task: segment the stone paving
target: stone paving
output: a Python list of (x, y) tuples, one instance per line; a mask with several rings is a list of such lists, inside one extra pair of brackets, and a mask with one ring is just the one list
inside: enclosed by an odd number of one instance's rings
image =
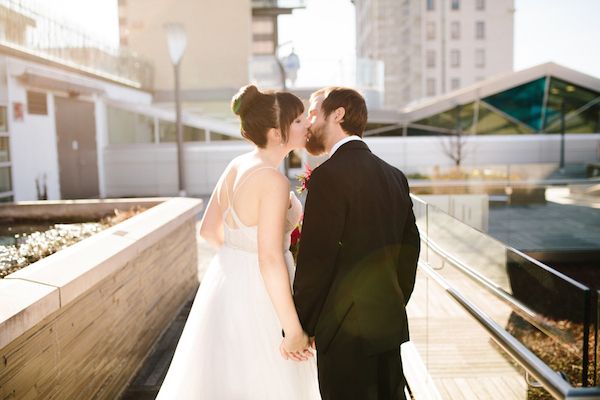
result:
[(526, 251), (537, 251), (544, 250), (548, 251), (579, 250), (600, 250), (600, 209), (582, 206), (547, 203), (543, 204), (503, 207), (491, 207), (489, 214), (489, 235), (516, 249)]

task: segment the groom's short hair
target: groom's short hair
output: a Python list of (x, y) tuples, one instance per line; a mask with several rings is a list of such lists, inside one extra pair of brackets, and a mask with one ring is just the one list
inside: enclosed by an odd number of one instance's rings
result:
[(366, 127), (368, 117), (368, 113), (365, 101), (362, 95), (353, 89), (342, 87), (327, 87), (314, 92), (311, 96), (311, 100), (317, 97), (324, 97), (321, 105), (325, 118), (338, 108), (342, 107), (345, 111), (344, 117), (340, 125), (346, 133), (362, 136)]

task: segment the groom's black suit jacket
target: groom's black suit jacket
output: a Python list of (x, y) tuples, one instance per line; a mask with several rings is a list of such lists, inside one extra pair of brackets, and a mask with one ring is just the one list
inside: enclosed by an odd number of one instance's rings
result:
[(316, 337), (317, 350), (324, 353), (335, 338), (351, 308), (354, 307), (360, 340), (369, 355), (393, 349), (409, 339), (408, 327), (405, 306), (413, 290), (420, 247), (420, 241), (411, 202), (407, 180), (403, 173), (372, 154), (367, 145), (361, 141), (351, 141), (344, 144), (326, 161), (313, 171), (308, 187), (303, 226), (294, 285), (294, 299), (301, 323), (308, 335)]

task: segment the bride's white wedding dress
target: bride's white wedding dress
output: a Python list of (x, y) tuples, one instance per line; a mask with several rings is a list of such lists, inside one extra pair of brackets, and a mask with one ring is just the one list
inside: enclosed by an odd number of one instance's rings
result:
[[(320, 399), (315, 358), (300, 363), (283, 359), (278, 349), (282, 340), (280, 323), (265, 286), (259, 269), (257, 249), (257, 226), (244, 226), (230, 203), (224, 214), (224, 244), (210, 263), (197, 294), (170, 367), (157, 398), (161, 400), (185, 399), (216, 400), (307, 400)], [(294, 276), (295, 268), (292, 256), (288, 250), (290, 243), (290, 234), (302, 215), (302, 204), (294, 194), (290, 193), (291, 206), (288, 211), (283, 252), (291, 280)], [(229, 226), (227, 219), (228, 212), (236, 226)]]

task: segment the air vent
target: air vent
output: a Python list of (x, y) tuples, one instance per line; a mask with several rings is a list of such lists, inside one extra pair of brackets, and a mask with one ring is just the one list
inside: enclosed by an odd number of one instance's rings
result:
[(47, 97), (46, 93), (39, 92), (27, 91), (27, 108), (28, 114), (41, 115), (48, 115), (47, 108)]

